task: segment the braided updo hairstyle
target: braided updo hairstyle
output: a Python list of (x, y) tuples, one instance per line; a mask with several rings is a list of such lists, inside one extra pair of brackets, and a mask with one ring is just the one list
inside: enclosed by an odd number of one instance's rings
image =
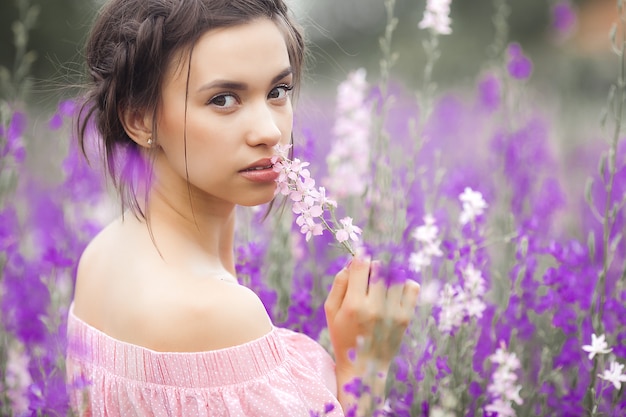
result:
[(130, 208), (135, 214), (145, 217), (137, 201), (137, 189), (130, 179), (136, 176), (136, 158), (141, 155), (140, 148), (127, 134), (120, 118), (125, 109), (134, 109), (157, 114), (163, 77), (168, 64), (176, 55), (187, 50), (191, 51), (198, 38), (208, 30), (244, 24), (258, 18), (269, 18), (275, 23), (284, 36), (294, 76), (294, 86), (298, 86), (301, 78), (305, 51), (302, 33), (290, 16), (283, 0), (109, 0), (98, 14), (87, 42), (85, 51), (88, 74), (88, 90), (78, 118), (78, 138), (84, 154), (89, 128), (94, 124), (101, 141), (103, 160), (109, 175), (121, 199), (123, 208)]

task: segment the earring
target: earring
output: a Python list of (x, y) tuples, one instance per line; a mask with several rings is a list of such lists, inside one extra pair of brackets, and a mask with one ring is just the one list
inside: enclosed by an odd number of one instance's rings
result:
[(153, 145), (153, 141), (152, 137), (149, 137), (147, 141), (148, 146), (151, 147)]

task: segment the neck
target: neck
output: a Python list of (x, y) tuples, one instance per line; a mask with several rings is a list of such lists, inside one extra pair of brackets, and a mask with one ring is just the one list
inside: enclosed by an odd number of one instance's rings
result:
[(146, 208), (147, 222), (151, 229), (156, 246), (166, 263), (180, 266), (194, 275), (208, 275), (225, 271), (235, 274), (235, 265), (233, 252), (235, 219), (235, 204), (194, 195), (194, 190), (186, 190), (176, 193), (168, 187), (164, 187), (156, 181), (153, 185)]

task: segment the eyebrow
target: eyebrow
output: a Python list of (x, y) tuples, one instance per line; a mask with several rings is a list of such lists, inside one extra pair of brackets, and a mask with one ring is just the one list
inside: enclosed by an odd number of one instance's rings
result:
[[(197, 92), (201, 92), (205, 90), (209, 90), (215, 88), (220, 88), (232, 90), (238, 90), (242, 91), (248, 89), (248, 85), (244, 83), (228, 80), (224, 80), (218, 79), (205, 84), (198, 88)], [(282, 71), (273, 78), (272, 79), (270, 84), (274, 84), (286, 77), (293, 74), (293, 70), (290, 66)]]

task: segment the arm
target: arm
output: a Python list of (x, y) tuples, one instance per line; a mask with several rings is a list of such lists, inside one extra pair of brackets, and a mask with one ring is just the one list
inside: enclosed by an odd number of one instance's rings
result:
[[(398, 350), (405, 331), (414, 312), (419, 292), (419, 285), (412, 281), (387, 285), (384, 279), (378, 276), (379, 263), (354, 257), (351, 264), (338, 273), (325, 304), (325, 309), (330, 336), (336, 359), (336, 373), (338, 389), (338, 398), (347, 416), (369, 416), (383, 407), (385, 383), (390, 365)], [(366, 388), (359, 392), (359, 384)]]

